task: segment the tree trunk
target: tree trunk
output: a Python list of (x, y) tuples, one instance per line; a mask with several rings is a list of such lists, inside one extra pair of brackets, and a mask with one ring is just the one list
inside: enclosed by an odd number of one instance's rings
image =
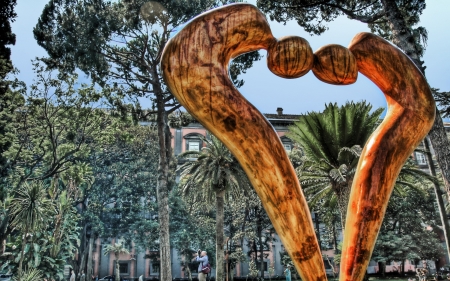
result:
[(79, 271), (78, 271), (79, 273), (85, 270), (86, 258), (87, 254), (88, 255), (87, 251), (87, 247), (84, 247), (84, 250), (82, 251), (80, 264), (79, 265)]
[(334, 189), (336, 193), (337, 197), (337, 200), (341, 217), (341, 221), (342, 233), (344, 233), (347, 214), (347, 209), (348, 207), (351, 188), (351, 183), (349, 183), (345, 182), (345, 183), (338, 184), (334, 184)]
[(436, 109), (436, 117), (433, 126), (429, 132), (428, 136), (434, 149), (437, 162), (440, 168), (444, 183), (447, 195), (450, 195), (450, 143), (448, 140), (443, 123), (443, 121), (441, 117), (438, 109)]
[(119, 258), (119, 254), (117, 251), (115, 254), (115, 261), (116, 259), (115, 264), (116, 262), (115, 267), (115, 281), (120, 281), (120, 273)]
[[(263, 280), (264, 276), (264, 255), (262, 237), (262, 223), (260, 217), (258, 220), (258, 235), (259, 241), (260, 267), (260, 276)], [(257, 213), (259, 213), (259, 209), (258, 212), (254, 212)]]
[(22, 275), (22, 269), (24, 257), (24, 249), (26, 245), (26, 241), (27, 237), (28, 229), (26, 229), (24, 234), (23, 237), (22, 243), (21, 254), (19, 263), (18, 274), (19, 278), (18, 281), (21, 281)]
[[(420, 59), (421, 55), (422, 55), (413, 36), (411, 28), (407, 25), (402, 15), (395, 2), (396, 1), (382, 0), (387, 19), (392, 32), (392, 42), (401, 49), (408, 55), (425, 76), (425, 67), (423, 67), (423, 63)], [(437, 162), (441, 170), (446, 192), (450, 195), (450, 143), (447, 137), (441, 116), (438, 109), (436, 109), (436, 115), (434, 123), (428, 135), (435, 152)]]
[(216, 281), (224, 281), (224, 269), (223, 265), (224, 259), (224, 231), (223, 233), (224, 225), (224, 199), (225, 191), (221, 190), (216, 192)]
[(90, 280), (87, 278), (89, 278), (93, 275), (92, 262), (92, 256), (94, 240), (94, 236), (92, 232), (91, 235), (89, 239), (88, 252), (87, 266), (86, 275), (87, 276), (86, 280)]
[(333, 246), (336, 253), (340, 253), (340, 250), (338, 248), (337, 236), (336, 231), (336, 224), (337, 223), (333, 222), (332, 230), (333, 236)]
[(384, 262), (379, 262), (379, 271), (381, 271), (381, 274), (384, 279), (385, 276), (385, 271), (386, 265), (385, 267), (386, 263)]
[(316, 235), (319, 245), (320, 249), (321, 248), (321, 244), (320, 227), (319, 216), (318, 212), (315, 212), (314, 220), (316, 231)]
[[(447, 254), (450, 258), (450, 228), (445, 208), (445, 204), (443, 199), (443, 195), (439, 185), (437, 182), (433, 182), (433, 185), (436, 196), (436, 199), (439, 211), (440, 217), (443, 227), (444, 236), (447, 250)], [(429, 143), (427, 137), (424, 140), (424, 145), (426, 153), (427, 161), (431, 176), (436, 176), (436, 173), (433, 160), (431, 154)]]
[[(158, 214), (159, 222), (160, 262), (160, 281), (172, 281), (169, 230), (169, 205), (168, 201), (169, 189), (168, 185), (170, 172), (169, 167), (171, 154), (171, 135), (167, 120), (167, 113), (165, 110), (165, 106), (163, 92), (160, 87), (154, 84), (154, 89), (157, 100), (157, 126), (159, 146), (160, 147), (159, 156), (159, 163), (157, 189)], [(154, 77), (158, 77), (156, 72)]]
[(191, 258), (187, 255), (186, 254), (184, 258), (185, 266), (185, 272), (187, 276), (187, 277), (190, 281), (192, 280), (192, 276), (191, 271), (189, 265), (189, 264), (191, 260)]

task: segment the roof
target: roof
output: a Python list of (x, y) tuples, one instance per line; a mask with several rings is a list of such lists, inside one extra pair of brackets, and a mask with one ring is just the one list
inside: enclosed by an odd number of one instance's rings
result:
[(280, 114), (282, 115), (277, 114), (266, 113), (262, 114), (268, 119), (276, 119), (293, 120), (298, 120), (301, 115), (289, 114)]

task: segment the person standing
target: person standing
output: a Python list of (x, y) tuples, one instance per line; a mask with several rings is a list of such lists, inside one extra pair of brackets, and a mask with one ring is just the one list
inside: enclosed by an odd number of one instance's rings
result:
[(69, 281), (76, 281), (75, 278), (76, 278), (75, 275), (74, 271), (72, 268)]
[(207, 252), (205, 251), (198, 250), (198, 253), (196, 253), (196, 257), (194, 259), (199, 262), (200, 262), (198, 268), (198, 277), (199, 281), (206, 281), (207, 274), (202, 272), (202, 267), (207, 265), (209, 262), (207, 254)]
[(291, 281), (291, 276), (290, 265), (287, 265), (285, 270), (284, 272), (285, 278), (286, 276), (286, 281)]
[(143, 275), (140, 275), (140, 276), (138, 281), (143, 281)]
[(86, 277), (84, 271), (81, 272), (80, 281), (86, 281)]

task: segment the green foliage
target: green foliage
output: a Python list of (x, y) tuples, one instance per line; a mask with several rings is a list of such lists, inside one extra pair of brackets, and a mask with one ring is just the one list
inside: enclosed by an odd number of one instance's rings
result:
[[(210, 205), (215, 201), (216, 217), (216, 254), (217, 264), (223, 264), (223, 253), (224, 237), (223, 233), (224, 223), (224, 201), (234, 200), (247, 193), (250, 188), (250, 183), (245, 173), (240, 165), (225, 145), (212, 135), (201, 138), (207, 145), (199, 151), (186, 151), (178, 156), (186, 162), (177, 169), (180, 173), (180, 186), (182, 193), (185, 198), (189, 198), (189, 203), (201, 206), (204, 208)], [(221, 279), (224, 275), (223, 267), (216, 267), (216, 278)]]
[(112, 245), (106, 245), (104, 248), (104, 254), (105, 256), (111, 253), (114, 253), (116, 256), (116, 260), (118, 260), (118, 255), (123, 254), (129, 254), (129, 250), (123, 246), (123, 239), (119, 239), (117, 243), (115, 243)]
[(14, 218), (11, 224), (13, 227), (21, 230), (25, 233), (32, 232), (42, 229), (50, 216), (56, 213), (51, 201), (47, 197), (47, 191), (42, 182), (33, 182), (29, 184), (26, 183), (16, 190), (14, 196), (11, 200), (10, 207), (10, 214)]
[(31, 281), (40, 280), (43, 276), (42, 271), (35, 268), (30, 268), (26, 270), (20, 275), (12, 278), (15, 281)]
[(372, 32), (388, 40), (392, 41), (406, 53), (414, 62), (422, 72), (424, 72), (423, 61), (420, 60), (424, 53), (428, 36), (426, 29), (420, 26), (417, 26), (420, 21), (420, 16), (426, 7), (426, 0), (412, 0), (408, 1), (398, 0), (385, 1), (379, 0), (324, 0), (304, 0), (300, 1), (284, 0), (258, 0), (257, 5), (261, 10), (269, 15), (271, 19), (280, 22), (286, 22), (290, 20), (296, 20), (298, 24), (311, 34), (319, 35), (323, 33), (328, 29), (327, 24), (340, 16), (346, 16), (347, 18), (359, 21), (368, 25)]
[(450, 115), (450, 92), (440, 92), (440, 90), (435, 88), (432, 88), (432, 92), (435, 100), (441, 113), (442, 117), (447, 117), (447, 119)]
[(431, 189), (421, 193), (409, 188), (403, 196), (393, 194), (387, 208), (385, 216), (375, 247), (372, 257), (376, 261), (383, 262), (411, 260), (416, 262), (420, 260), (436, 260), (445, 252), (437, 234), (441, 232), (438, 226), (439, 218), (435, 206), (434, 198)]
[(92, 232), (103, 237), (114, 237), (122, 235), (143, 249), (151, 249), (159, 247), (155, 243), (158, 237), (158, 230), (156, 192), (158, 157), (159, 149), (155, 130), (147, 126), (123, 124), (118, 132), (113, 135), (114, 139), (110, 143), (103, 145), (101, 150), (95, 152), (90, 158), (90, 162), (93, 169), (95, 180), (86, 192), (86, 197), (89, 202), (85, 207), (83, 217), (92, 228)]
[(123, 246), (123, 239), (119, 239), (117, 243), (114, 243), (114, 245), (106, 245), (104, 248), (104, 255), (107, 255), (111, 253), (114, 253), (116, 262), (115, 265), (116, 269), (115, 270), (115, 281), (120, 281), (120, 274), (119, 257), (120, 254), (129, 254), (129, 250)]
[[(260, 9), (269, 14), (270, 18), (279, 22), (284, 22), (293, 19), (309, 33), (319, 35), (327, 30), (327, 24), (335, 19), (339, 16), (345, 16), (351, 19), (357, 20), (368, 24), (372, 31), (389, 40), (391, 39), (392, 32), (386, 20), (386, 15), (385, 8), (382, 1), (378, 1), (360, 0), (356, 1), (346, 0), (342, 1), (332, 0), (323, 1), (313, 0), (306, 0), (299, 2), (294, 2), (290, 0), (260, 0), (256, 3)], [(400, 11), (403, 18), (408, 26), (414, 26), (418, 24), (420, 20), (420, 16), (426, 7), (425, 0), (420, 0), (406, 1), (396, 0), (395, 4)], [(418, 34), (422, 35), (426, 34), (421, 26), (416, 29)]]
[[(262, 204), (261, 200), (254, 190), (249, 190), (245, 195), (228, 202), (225, 217), (225, 225), (227, 225), (229, 241), (227, 248), (231, 254), (229, 260), (230, 271), (235, 268), (237, 263), (245, 261), (249, 259), (254, 261), (259, 260), (261, 266), (264, 261), (264, 252), (270, 251), (270, 243), (274, 241), (274, 235), (275, 231), (269, 218)], [(243, 249), (244, 243), (247, 243), (248, 251), (244, 254)], [(261, 276), (264, 276), (263, 269), (259, 268), (256, 270), (261, 270)]]
[[(15, 221), (22, 222), (23, 226), (17, 227), (12, 236), (13, 240), (7, 244), (6, 251), (16, 258), (14, 260), (3, 264), (2, 268), (8, 268), (14, 272), (19, 268), (19, 264), (22, 259), (27, 268), (38, 268), (46, 277), (55, 276), (63, 277), (64, 266), (68, 260), (72, 259), (77, 251), (79, 244), (78, 236), (79, 232), (78, 222), (79, 218), (71, 200), (67, 196), (65, 191), (53, 199), (50, 198), (48, 186), (37, 183), (33, 183), (34, 189), (28, 192), (22, 191), (30, 195), (25, 196), (23, 195), (17, 196), (11, 200), (11, 212), (15, 219), (11, 225), (16, 226)], [(33, 222), (28, 223), (29, 220), (15, 214), (15, 205), (20, 206), (26, 206), (32, 197), (35, 197), (39, 200), (34, 200), (35, 212), (41, 214), (37, 220), (39, 225), (35, 227), (36, 231), (32, 231)], [(28, 184), (24, 184), (19, 190), (31, 189)], [(23, 255), (22, 252), (21, 243), (23, 246)], [(27, 213), (31, 213), (30, 209)]]
[[(195, 204), (192, 202), (190, 197), (182, 197), (182, 193), (179, 189), (175, 189), (170, 194), (169, 201), (171, 212), (171, 222), (170, 227), (171, 239), (171, 243), (180, 254), (186, 257), (192, 258), (197, 249), (208, 249), (208, 256), (211, 256), (215, 252), (214, 247), (214, 234), (215, 228), (214, 211), (205, 212), (204, 204)], [(201, 227), (199, 227), (199, 222), (201, 222)]]
[(46, 195), (46, 190), (41, 182), (34, 182), (31, 184), (23, 184), (15, 193), (10, 205), (10, 211), (11, 215), (14, 219), (12, 221), (11, 226), (17, 228), (22, 231), (22, 244), (21, 253), (19, 259), (18, 276), (22, 275), (24, 255), (25, 254), (26, 240), (29, 234), (33, 234), (35, 231), (43, 228), (49, 216), (54, 212), (54, 208)]
[(144, 96), (153, 93), (152, 86), (160, 78), (158, 73), (153, 72), (153, 68), (157, 65), (163, 48), (168, 39), (173, 28), (188, 20), (192, 17), (213, 6), (214, 2), (208, 0), (188, 1), (180, 1), (166, 0), (150, 2), (144, 0), (134, 1), (115, 1), (111, 2), (98, 0), (87, 2), (52, 0), (45, 8), (34, 30), (35, 37), (39, 45), (46, 49), (50, 56), (48, 63), (72, 71), (77, 67), (89, 74), (98, 81), (108, 76), (127, 82), (130, 90), (134, 90), (135, 95)]
[(80, 174), (89, 169), (81, 162), (90, 152), (94, 148), (90, 145), (94, 143), (108, 142), (111, 133), (115, 128), (114, 120), (108, 112), (96, 107), (102, 104), (100, 100), (101, 94), (92, 86), (76, 84), (77, 75), (56, 75), (50, 72), (37, 61), (34, 65), (37, 77), (35, 84), (31, 86), (31, 90), (26, 96), (26, 101), (24, 109), (17, 112), (15, 133), (18, 139), (4, 155), (10, 159), (12, 172), (10, 181), (13, 186), (28, 180), (44, 180), (57, 176), (66, 180), (70, 178), (80, 181)]
[[(14, 45), (16, 40), (15, 34), (12, 33), (11, 24), (16, 19), (17, 15), (14, 10), (14, 8), (17, 2), (16, 0), (2, 0), (0, 3), (0, 22), (2, 23), (0, 26), (0, 39), (1, 37), (0, 46), (0, 59), (3, 59), (7, 61), (11, 61), (10, 60), (11, 51), (8, 45)], [(1, 80), (5, 78), (4, 75), (0, 75)]]
[[(201, 139), (207, 144), (199, 151), (186, 151), (177, 157), (188, 160), (177, 169), (180, 173), (180, 185), (185, 196), (193, 196), (194, 202), (205, 202), (211, 205), (215, 200), (216, 192), (227, 191), (226, 196), (230, 198), (239, 198), (244, 190), (248, 190), (250, 186), (248, 179), (245, 173), (242, 169), (240, 165), (225, 145), (212, 135), (209, 135), (209, 137)], [(189, 159), (196, 159), (194, 162)]]
[(299, 162), (297, 170), (302, 187), (307, 197), (311, 208), (316, 210), (320, 204), (326, 203), (328, 207), (340, 207), (341, 217), (345, 219), (350, 188), (362, 148), (376, 127), (383, 109), (378, 109), (371, 113), (372, 106), (364, 101), (359, 103), (348, 102), (340, 108), (337, 104), (328, 104), (323, 112), (311, 112), (306, 115), (302, 115), (289, 129), (288, 136), (299, 144), (304, 155)]

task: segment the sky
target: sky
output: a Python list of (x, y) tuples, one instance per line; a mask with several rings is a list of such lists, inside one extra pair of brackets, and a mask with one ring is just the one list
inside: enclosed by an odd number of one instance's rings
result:
[[(374, 108), (386, 107), (386, 102), (383, 94), (372, 82), (360, 74), (355, 84), (344, 86), (338, 86), (326, 84), (320, 81), (310, 72), (301, 78), (293, 79), (285, 79), (277, 77), (269, 71), (266, 65), (266, 52), (262, 50), (263, 59), (257, 62), (241, 78), (245, 80), (245, 84), (239, 90), (247, 100), (254, 104), (257, 109), (263, 113), (275, 113), (278, 107), (283, 108), (285, 114), (302, 114), (312, 111), (323, 111), (325, 103), (335, 102), (341, 105), (348, 101), (360, 101), (365, 100), (371, 103)], [(427, 7), (421, 17), (420, 26), (424, 26), (428, 32), (428, 42), (426, 51), (423, 59), (426, 67), (426, 75), (431, 87), (438, 88), (443, 91), (450, 91), (450, 52), (448, 48), (450, 44), (450, 18), (448, 13), (450, 6), (450, 0), (427, 0)], [(34, 77), (31, 60), (46, 55), (45, 50), (38, 46), (33, 36), (32, 31), (44, 7), (48, 0), (17, 0), (16, 12), (18, 16), (12, 26), (13, 31), (16, 35), (16, 46), (11, 46), (13, 63), (20, 71), (18, 78), (27, 83), (28, 86), (32, 84)], [(328, 24), (329, 30), (320, 36), (311, 36), (293, 21), (289, 22), (285, 25), (275, 22), (269, 22), (273, 35), (279, 37), (290, 35), (300, 36), (306, 39), (314, 51), (327, 44), (339, 44), (346, 47), (358, 32), (365, 32), (369, 31), (366, 25), (354, 20), (350, 20), (345, 17), (341, 17)], [(248, 3), (256, 4), (256, 0), (252, 0)]]

